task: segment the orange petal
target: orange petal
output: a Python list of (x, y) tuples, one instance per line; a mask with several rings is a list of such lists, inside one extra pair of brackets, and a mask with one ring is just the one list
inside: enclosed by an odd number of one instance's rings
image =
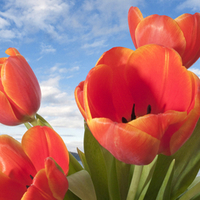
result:
[(78, 86), (75, 88), (75, 92), (74, 93), (76, 102), (79, 109), (85, 120), (86, 118), (84, 107), (83, 98), (83, 91), (84, 81), (80, 82)]
[(140, 8), (134, 7), (130, 7), (128, 14), (128, 21), (130, 33), (132, 40), (135, 46), (135, 48), (138, 48), (137, 43), (135, 37), (135, 31), (138, 25), (143, 18), (143, 16), (140, 10), (138, 9)]
[[(149, 164), (154, 158), (157, 154), (159, 147), (160, 143), (159, 139), (158, 139), (139, 129), (135, 127), (128, 123), (127, 124), (121, 123), (116, 123), (108, 119), (102, 118), (95, 118), (87, 121), (89, 127), (94, 136), (101, 145), (109, 151), (119, 160), (129, 164), (144, 165)], [(154, 128), (158, 130), (159, 128), (155, 121)], [(151, 127), (152, 130), (152, 124)]]
[(169, 155), (174, 154), (187, 140), (191, 135), (192, 134), (198, 120), (200, 115), (200, 85), (199, 78), (191, 72), (189, 72), (193, 77), (197, 87), (194, 90), (196, 89), (195, 105), (188, 115), (181, 127), (174, 133), (170, 139), (170, 142), (168, 147), (165, 151), (164, 154)]
[(47, 176), (46, 175), (45, 169), (41, 169), (36, 175), (33, 180), (33, 182), (30, 186), (27, 191), (23, 196), (21, 200), (36, 200), (34, 199), (43, 200), (56, 200), (58, 199), (54, 198), (52, 193), (49, 187), (48, 180)]
[(184, 14), (175, 19), (182, 31), (186, 40), (186, 48), (184, 53), (182, 57), (183, 61), (183, 65), (187, 68), (189, 68), (192, 64), (196, 62), (196, 61), (200, 56), (200, 13), (197, 13), (193, 15), (189, 14)]
[(1, 109), (0, 116), (0, 123), (7, 125), (17, 125), (21, 123), (22, 123), (23, 119), (22, 121), (22, 116), (16, 115), (19, 117), (17, 118), (15, 113), (14, 113), (12, 105), (10, 103), (4, 93), (0, 91), (0, 111)]
[(26, 186), (16, 181), (11, 179), (0, 171), (0, 199), (3, 200), (20, 200), (26, 190)]
[(9, 48), (4, 52), (10, 56), (14, 56), (21, 55), (17, 49), (15, 48), (11, 48), (13, 47)]
[(101, 58), (97, 64), (89, 73), (85, 81), (83, 94), (84, 102), (87, 98), (90, 111), (92, 118), (99, 117), (103, 117), (111, 119), (114, 121), (121, 122), (121, 118), (125, 115), (128, 115), (133, 105), (133, 100), (132, 102), (131, 94), (127, 85), (124, 78), (125, 71), (125, 67), (130, 56), (134, 51), (130, 49), (119, 47), (113, 48), (105, 53)]
[(0, 138), (0, 170), (6, 175), (12, 179), (19, 182), (25, 186), (31, 184), (32, 180), (30, 177), (30, 175), (34, 176), (36, 173), (35, 169), (33, 165), (23, 150), (20, 143), (11, 137), (7, 135), (1, 135)]
[(135, 35), (137, 46), (138, 47), (148, 44), (156, 44), (175, 49), (178, 53), (182, 56), (185, 50), (186, 45), (186, 41), (184, 36), (180, 28), (176, 22), (171, 18), (167, 16), (152, 15), (143, 19), (138, 25), (135, 32)]
[(172, 110), (184, 112), (185, 111), (189, 112), (191, 102), (194, 98), (194, 94), (192, 90), (192, 81), (190, 77), (186, 68), (182, 66), (181, 58), (180, 58), (179, 54), (172, 49), (167, 48), (157, 45), (146, 45), (137, 49), (131, 56), (127, 65), (126, 74), (126, 78), (128, 87), (132, 93), (133, 98), (133, 102), (135, 102), (135, 108), (136, 116), (140, 116), (147, 113), (147, 106), (151, 104), (151, 109), (153, 114), (162, 113), (168, 110)]
[(43, 127), (39, 126), (35, 126), (28, 130), (24, 135), (22, 139), (22, 146), (24, 150), (34, 165), (37, 171), (38, 171), (43, 168), (44, 168), (44, 161), (47, 157), (51, 157), (60, 165), (63, 170), (65, 174), (67, 174), (69, 166), (69, 157), (67, 149), (65, 144), (61, 137), (53, 130), (51, 128), (43, 126)]
[(68, 181), (66, 177), (57, 167), (53, 159), (51, 158), (47, 158), (45, 161), (45, 170), (47, 175), (49, 186), (52, 192), (54, 197), (58, 200), (63, 200), (66, 193), (68, 189)]
[(23, 56), (19, 55), (15, 56), (11, 56), (6, 60), (2, 66), (1, 71), (1, 81), (4, 88), (4, 90), (7, 96), (12, 100), (13, 104), (16, 104), (16, 109), (18, 107), (25, 112), (28, 116), (32, 116), (38, 109), (40, 105), (41, 95), (40, 87), (36, 77), (26, 60), (25, 60)]

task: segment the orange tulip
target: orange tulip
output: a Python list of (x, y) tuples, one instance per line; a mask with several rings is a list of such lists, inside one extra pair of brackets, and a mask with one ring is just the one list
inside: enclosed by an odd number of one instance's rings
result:
[[(54, 131), (48, 127), (35, 126), (27, 131), (23, 137), (21, 145), (18, 141), (7, 135), (0, 135), (0, 200), (7, 200), (11, 199), (20, 200), (20, 199), (27, 200), (34, 199), (43, 200), (59, 200), (63, 199), (68, 188), (68, 182), (66, 176), (68, 172), (69, 164), (69, 158), (67, 149), (64, 143), (58, 134)], [(58, 168), (56, 162), (61, 167), (63, 171), (61, 171)]]
[(196, 62), (200, 56), (200, 13), (195, 13), (194, 15), (188, 14), (184, 14), (180, 16), (174, 20), (167, 16), (161, 16), (156, 14), (143, 18), (143, 15), (137, 7), (130, 7), (128, 15), (128, 20), (130, 32), (135, 48), (148, 44), (157, 44), (172, 48), (178, 52), (182, 58), (184, 67), (189, 68), (192, 64)]
[(15, 125), (23, 123), (28, 121), (32, 119), (40, 106), (41, 96), (41, 92), (39, 84), (36, 77), (34, 73), (25, 59), (15, 48), (10, 48), (5, 51), (11, 57), (5, 58), (0, 58), (0, 73), (1, 71), (0, 80), (0, 123), (7, 125)]
[(75, 97), (77, 104), (87, 123), (92, 133), (100, 144), (114, 155), (119, 160), (131, 164), (142, 165), (150, 163), (157, 154), (171, 155), (177, 151), (191, 135), (200, 116), (200, 82), (197, 76), (182, 66), (182, 62), (178, 53), (172, 49), (153, 44), (142, 46), (135, 51), (121, 47), (116, 47), (104, 53), (95, 66), (88, 74), (85, 81), (80, 83), (75, 90)]

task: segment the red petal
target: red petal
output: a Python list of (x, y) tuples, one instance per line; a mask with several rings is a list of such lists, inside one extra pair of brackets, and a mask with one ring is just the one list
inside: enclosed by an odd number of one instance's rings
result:
[(45, 162), (45, 168), (48, 180), (49, 186), (52, 192), (54, 197), (59, 200), (63, 200), (66, 193), (68, 189), (68, 181), (66, 177), (57, 167), (55, 163), (52, 158), (47, 158)]
[(152, 15), (143, 19), (138, 25), (135, 32), (135, 35), (137, 46), (138, 47), (148, 44), (157, 44), (172, 48), (174, 49), (182, 56), (185, 50), (186, 45), (186, 41), (182, 32), (180, 28), (176, 22), (171, 18), (167, 16)]
[(13, 104), (16, 104), (16, 106), (23, 110), (27, 115), (32, 116), (38, 109), (40, 105), (41, 93), (40, 89), (39, 84), (35, 75), (27, 62), (24, 58), (24, 57), (19, 54), (20, 55), (14, 56), (10, 56), (4, 63), (1, 70), (1, 79), (4, 90), (7, 96), (12, 100)]
[(62, 139), (55, 131), (48, 127), (35, 126), (28, 130), (24, 135), (22, 139), (22, 146), (24, 150), (34, 165), (37, 171), (38, 171), (43, 168), (44, 168), (44, 160), (48, 157), (52, 157), (61, 167), (65, 173), (66, 175), (68, 171), (69, 159), (69, 157), (68, 152), (65, 144)]
[(7, 176), (1, 172), (0, 173), (0, 199), (3, 200), (20, 200), (26, 190), (26, 186), (16, 181), (11, 179)]
[(85, 120), (86, 118), (84, 107), (83, 98), (83, 91), (84, 81), (80, 82), (78, 86), (75, 88), (75, 92), (74, 93), (76, 102), (79, 109)]
[(0, 91), (0, 111), (1, 109), (0, 116), (0, 121), (2, 124), (9, 125), (17, 125), (21, 123), (21, 122), (16, 116), (13, 110), (13, 107), (12, 106), (3, 92)]
[(151, 104), (151, 113), (157, 114), (158, 113), (162, 113), (168, 110), (183, 111), (189, 112), (191, 108), (190, 105), (194, 98), (193, 87), (193, 83), (188, 72), (186, 68), (182, 66), (181, 59), (179, 55), (175, 51), (171, 49), (156, 45), (147, 45), (139, 48), (132, 55), (129, 60), (126, 71), (127, 81), (128, 88), (132, 91), (132, 97), (135, 104), (135, 108), (136, 116), (141, 116), (147, 114), (147, 106)]
[(161, 143), (162, 147), (160, 150), (163, 154), (170, 155), (175, 153), (187, 140), (191, 135), (192, 134), (200, 115), (200, 85), (199, 78), (191, 72), (189, 72), (194, 80), (194, 84), (193, 89), (195, 94), (194, 103), (195, 103), (192, 107), (192, 109), (187, 116), (187, 117), (184, 121), (169, 128), (166, 132), (163, 138)]
[(135, 37), (135, 31), (138, 25), (143, 18), (143, 16), (140, 10), (138, 9), (140, 8), (134, 7), (130, 7), (128, 14), (128, 21), (130, 33), (132, 40), (135, 46), (135, 48), (138, 48), (137, 43)]
[(9, 177), (14, 180), (19, 182), (25, 186), (31, 184), (32, 180), (30, 177), (30, 175), (34, 176), (36, 173), (35, 169), (31, 162), (23, 150), (20, 143), (11, 137), (7, 135), (1, 135), (0, 138), (0, 170)]
[(182, 57), (183, 59), (183, 65), (187, 68), (189, 68), (192, 64), (196, 62), (196, 61), (200, 56), (200, 13), (197, 13), (193, 15), (189, 14), (184, 14), (175, 19), (182, 31), (186, 40), (186, 48), (184, 53)]
[(52, 193), (49, 187), (48, 180), (47, 176), (46, 175), (45, 169), (41, 169), (36, 175), (33, 180), (33, 182), (31, 186), (29, 187), (27, 191), (24, 195), (21, 200), (36, 200), (34, 199), (41, 200), (57, 200), (57, 199), (53, 197)]
[[(99, 117), (105, 117), (110, 119), (114, 121), (121, 122), (121, 118), (125, 115), (129, 115), (131, 110), (133, 103), (130, 91), (125, 81), (124, 77), (125, 71), (125, 67), (130, 56), (134, 51), (126, 48), (118, 47), (119, 48), (114, 48), (106, 52), (101, 58), (97, 64), (89, 73), (85, 81), (84, 86), (84, 92), (83, 96), (85, 102), (87, 99), (92, 118)], [(85, 116), (87, 116), (87, 111)]]

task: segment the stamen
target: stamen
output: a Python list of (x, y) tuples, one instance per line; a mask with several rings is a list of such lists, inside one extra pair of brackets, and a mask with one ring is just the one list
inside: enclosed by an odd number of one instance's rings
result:
[(31, 175), (30, 176), (30, 177), (33, 181), (33, 176)]
[(150, 114), (151, 112), (151, 107), (152, 106), (148, 105), (147, 110), (147, 114)]
[(127, 123), (128, 122), (126, 118), (122, 117), (122, 123)]
[(132, 120), (136, 119), (135, 110), (135, 104), (133, 104), (132, 112), (131, 116), (131, 120)]
[(27, 190), (30, 186), (26, 185)]

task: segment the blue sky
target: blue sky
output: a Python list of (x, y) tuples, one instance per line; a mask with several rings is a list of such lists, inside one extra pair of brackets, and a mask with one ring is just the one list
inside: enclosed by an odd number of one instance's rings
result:
[[(200, 12), (200, 0), (94, 0), (8, 0), (0, 2), (0, 57), (6, 57), (5, 50), (9, 47), (15, 47), (26, 58), (36, 75), (41, 86), (42, 94), (42, 103), (38, 113), (48, 120), (55, 129), (63, 138), (66, 143), (69, 150), (75, 151), (76, 146), (82, 149), (83, 137), (83, 119), (77, 108), (74, 99), (74, 90), (80, 81), (84, 80), (88, 72), (94, 65), (103, 52), (115, 46), (121, 46), (135, 49), (130, 36), (128, 27), (127, 14), (130, 6), (138, 6), (144, 17), (153, 14), (167, 15), (173, 18), (175, 18), (184, 13), (191, 13)], [(0, 125), (1, 130), (0, 134), (9, 134), (19, 140), (26, 130), (23, 126), (11, 127)], [(191, 69), (200, 77), (200, 61), (197, 61)]]

